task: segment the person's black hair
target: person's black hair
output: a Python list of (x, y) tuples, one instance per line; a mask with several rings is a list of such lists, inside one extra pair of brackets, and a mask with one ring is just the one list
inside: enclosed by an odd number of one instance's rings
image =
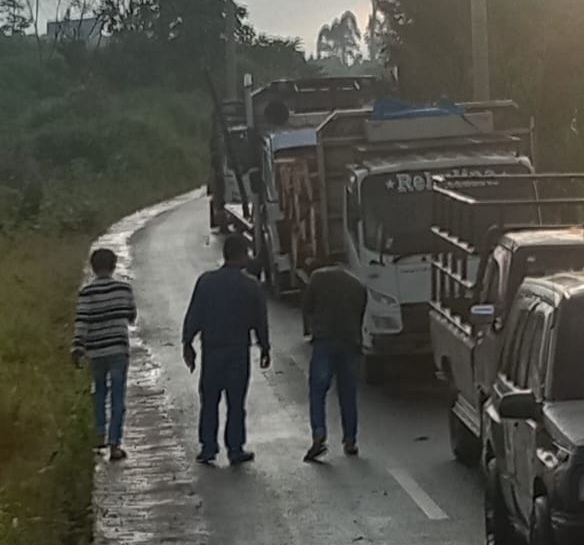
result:
[(246, 240), (241, 234), (232, 234), (226, 238), (223, 249), (223, 255), (226, 262), (235, 262), (244, 260), (248, 255), (248, 245)]
[(115, 253), (108, 249), (103, 248), (95, 250), (91, 255), (90, 262), (94, 273), (110, 273), (115, 270), (117, 262), (117, 257)]

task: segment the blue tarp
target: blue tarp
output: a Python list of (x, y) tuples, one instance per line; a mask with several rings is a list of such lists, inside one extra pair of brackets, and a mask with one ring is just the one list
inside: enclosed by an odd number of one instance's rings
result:
[(458, 116), (464, 115), (465, 110), (454, 103), (443, 98), (436, 106), (418, 106), (410, 104), (392, 98), (380, 99), (375, 103), (372, 115), (372, 119), (378, 121), (396, 119), (407, 119), (425, 117)]

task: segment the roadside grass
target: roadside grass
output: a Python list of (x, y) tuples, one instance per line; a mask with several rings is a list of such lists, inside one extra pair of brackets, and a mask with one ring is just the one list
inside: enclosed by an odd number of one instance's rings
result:
[(117, 220), (134, 211), (191, 189), (205, 179), (208, 108), (201, 97), (158, 90), (106, 96), (90, 91), (37, 101), (12, 123), (10, 134), (0, 132), (0, 195), (10, 195), (10, 205), (0, 209), (0, 545), (83, 545), (91, 541), (92, 527), (91, 496), (93, 480), (93, 422), (89, 373), (72, 369), (69, 354), (75, 299), (91, 242)]

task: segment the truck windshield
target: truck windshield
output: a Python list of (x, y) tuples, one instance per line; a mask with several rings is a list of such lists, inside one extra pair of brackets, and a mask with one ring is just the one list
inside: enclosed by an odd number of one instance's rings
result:
[[(432, 176), (441, 174), (450, 175), (483, 175), (487, 177), (494, 174), (527, 172), (525, 166), (517, 164), (511, 165), (498, 165), (491, 167), (474, 167), (462, 169), (438, 169), (431, 172), (415, 171), (387, 174), (378, 174), (370, 176), (363, 181), (361, 192), (365, 245), (369, 250), (378, 252), (383, 248), (385, 253), (399, 256), (432, 253), (432, 242), (431, 229), (433, 218)], [(385, 237), (384, 244), (380, 237)]]
[(584, 338), (582, 326), (582, 317), (584, 313), (584, 302), (581, 297), (567, 301), (562, 310), (558, 325), (556, 344), (556, 349), (551, 378), (551, 401), (572, 401), (584, 399)]

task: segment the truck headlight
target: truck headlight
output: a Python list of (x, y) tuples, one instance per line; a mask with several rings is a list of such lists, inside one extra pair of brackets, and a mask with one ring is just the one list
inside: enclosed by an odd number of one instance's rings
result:
[(400, 303), (395, 297), (378, 292), (374, 290), (369, 290), (370, 295), (373, 300), (377, 303), (382, 304), (389, 307), (399, 307)]

